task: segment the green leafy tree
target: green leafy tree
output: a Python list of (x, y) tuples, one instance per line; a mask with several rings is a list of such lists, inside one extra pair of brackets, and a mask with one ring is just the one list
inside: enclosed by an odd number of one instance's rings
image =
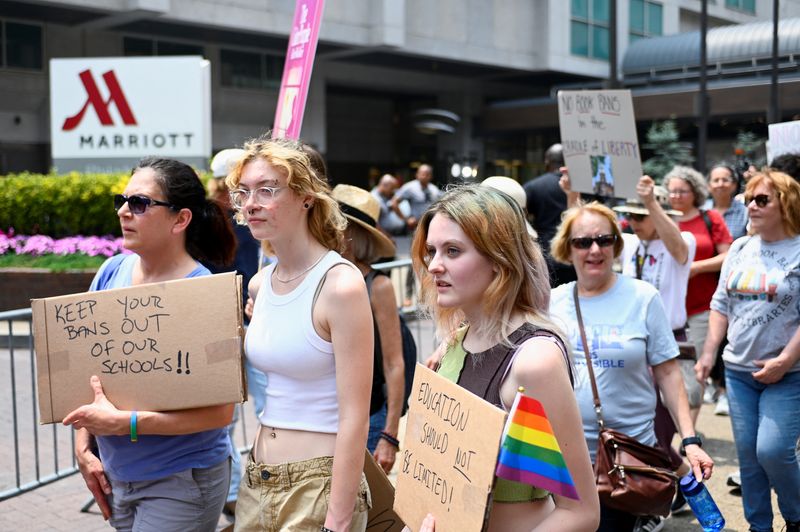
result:
[(657, 183), (661, 183), (665, 175), (676, 165), (691, 166), (694, 160), (691, 151), (691, 145), (686, 142), (681, 142), (675, 121), (669, 120), (662, 122), (654, 122), (650, 127), (646, 135), (647, 142), (643, 147), (653, 151), (654, 156), (643, 162), (643, 172), (653, 178)]
[(758, 136), (752, 132), (740, 130), (737, 135), (734, 145), (734, 153), (739, 157), (743, 157), (745, 161), (759, 168), (766, 164), (766, 155), (765, 148), (766, 138)]

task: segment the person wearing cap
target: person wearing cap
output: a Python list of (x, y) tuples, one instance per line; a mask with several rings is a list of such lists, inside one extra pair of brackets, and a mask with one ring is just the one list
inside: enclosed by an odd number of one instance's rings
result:
[(387, 274), (373, 269), (369, 266), (381, 257), (393, 256), (396, 252), (394, 243), (377, 228), (380, 210), (379, 202), (367, 191), (355, 186), (340, 184), (333, 189), (332, 195), (338, 202), (349, 223), (345, 233), (345, 249), (343, 256), (355, 264), (363, 275), (367, 283), (372, 311), (375, 337), (374, 352), (374, 364), (370, 410), (370, 425), (367, 447), (387, 474), (392, 470), (398, 449), (397, 441), (405, 389), (405, 378), (400, 325), (393, 285)]
[[(490, 187), (505, 193), (512, 197), (524, 212), (526, 212), (527, 197), (523, 186), (513, 179), (503, 176), (491, 176), (482, 181), (481, 185)], [(539, 239), (537, 233), (526, 218), (525, 222), (528, 234), (535, 240)]]
[[(248, 297), (246, 287), (259, 268), (259, 256), (260, 244), (253, 237), (247, 226), (235, 223), (234, 218), (235, 213), (230, 203), (229, 190), (224, 180), (245, 152), (239, 148), (222, 149), (213, 158), (210, 165), (212, 177), (208, 184), (209, 196), (223, 207), (230, 217), (236, 240), (236, 250), (233, 264), (226, 268), (220, 268), (210, 264), (206, 265), (213, 274), (228, 271), (233, 271), (242, 276), (243, 309), (246, 307)], [(222, 512), (230, 519), (235, 515), (235, 506), (242, 474), (240, 454), (236, 450), (234, 436), (235, 428), (239, 421), (240, 408), (234, 409), (234, 418), (228, 429), (232, 444), (231, 477), (227, 500)], [(265, 399), (266, 376), (245, 359), (248, 393), (252, 397), (256, 415), (260, 414), (264, 407)], [(249, 323), (249, 316), (245, 312), (243, 315), (245, 328)]]
[[(686, 329), (687, 314), (685, 304), (690, 268), (695, 256), (696, 242), (693, 233), (680, 230), (670, 216), (680, 216), (682, 212), (671, 209), (667, 189), (657, 186), (649, 176), (642, 176), (637, 184), (638, 199), (626, 201), (624, 205), (613, 207), (614, 211), (622, 213), (635, 234), (622, 233), (623, 247), (621, 256), (622, 274), (646, 281), (658, 289), (675, 339), (682, 348), (677, 359), (691, 408), (701, 403), (702, 389), (695, 377), (694, 366), (696, 358), (693, 347), (688, 341)], [(669, 452), (673, 467), (681, 474), (687, 474), (689, 468), (671, 445), (676, 428), (669, 413), (658, 398), (655, 421), (656, 437), (663, 448)], [(678, 493), (673, 511), (683, 508), (686, 500)]]

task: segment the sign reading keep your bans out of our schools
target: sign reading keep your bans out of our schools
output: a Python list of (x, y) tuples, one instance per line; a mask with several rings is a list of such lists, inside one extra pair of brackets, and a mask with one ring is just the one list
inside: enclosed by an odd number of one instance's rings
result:
[(558, 91), (558, 102), (560, 133), (565, 163), (568, 168), (573, 190), (603, 197), (636, 198), (636, 185), (642, 174), (641, 160), (630, 90), (594, 90), (590, 91)]
[(506, 413), (466, 390), (418, 364), (412, 389), (403, 449), (398, 455), (399, 468), (396, 486), (394, 510), (412, 530), (417, 530), (429, 511), (436, 517), (436, 530), (480, 531), (483, 526), (492, 487)]
[(92, 375), (98, 375), (108, 399), (119, 409), (164, 411), (244, 401), (245, 393), (242, 360), (241, 278), (230, 273), (109, 290), (32, 300), (34, 333), (41, 423), (59, 422), (75, 408), (94, 401), (89, 381)]

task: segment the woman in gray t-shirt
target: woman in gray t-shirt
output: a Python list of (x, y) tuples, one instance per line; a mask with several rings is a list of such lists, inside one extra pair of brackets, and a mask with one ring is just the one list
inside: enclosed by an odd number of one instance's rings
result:
[(800, 185), (787, 175), (779, 172), (758, 173), (749, 181), (744, 195), (754, 235), (740, 238), (734, 242), (724, 263), (717, 289), (712, 300), (708, 335), (695, 371), (699, 380), (705, 379), (713, 365), (718, 346), (727, 331), (728, 343), (723, 354), (732, 423), (741, 473), (744, 513), (752, 531), (771, 530), (773, 517), (769, 487), (775, 488), (780, 511), (787, 524), (787, 530), (797, 530), (800, 525), (800, 467), (795, 449), (800, 433), (800, 213)]

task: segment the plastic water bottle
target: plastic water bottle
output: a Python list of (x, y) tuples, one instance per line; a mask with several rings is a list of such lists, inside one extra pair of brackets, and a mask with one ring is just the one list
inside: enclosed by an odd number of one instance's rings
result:
[(682, 492), (704, 532), (721, 531), (725, 525), (725, 520), (720, 511), (704, 484), (697, 481), (692, 474), (682, 477), (679, 484)]

